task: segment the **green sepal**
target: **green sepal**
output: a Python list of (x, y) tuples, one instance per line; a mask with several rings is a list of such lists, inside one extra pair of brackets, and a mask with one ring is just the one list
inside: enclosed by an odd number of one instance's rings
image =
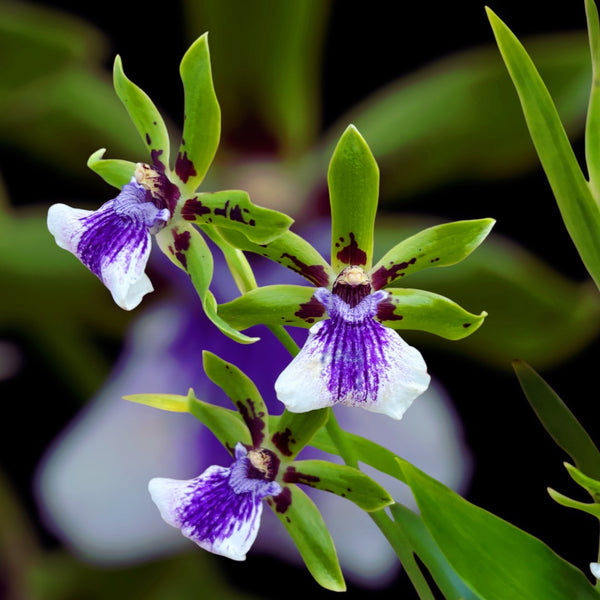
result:
[(233, 410), (207, 403), (196, 398), (193, 390), (190, 388), (187, 396), (168, 394), (136, 394), (125, 396), (126, 400), (170, 412), (188, 412), (194, 416), (207, 427), (228, 450), (232, 455), (236, 444), (240, 441), (248, 447), (252, 447), (252, 440), (250, 432), (239, 413)]
[(381, 509), (393, 503), (393, 499), (385, 489), (364, 473), (352, 467), (321, 460), (302, 460), (289, 465), (283, 474), (283, 481), (287, 483), (304, 484), (317, 489), (325, 490), (345, 498), (353, 502), (362, 509), (368, 512)]
[(555, 554), (550, 548), (538, 539), (485, 510), (470, 503), (442, 484), (402, 459), (397, 460), (415, 497), (422, 519), (436, 543), (458, 576), (476, 593), (487, 600), (505, 600), (512, 597), (521, 600), (572, 600), (597, 600), (600, 596), (581, 571)]
[(589, 435), (563, 401), (541, 376), (529, 365), (525, 362), (520, 360), (514, 360), (513, 367), (527, 399), (543, 426), (554, 440), (573, 460), (578, 467), (589, 476), (600, 479), (600, 452)]
[(447, 600), (482, 600), (480, 596), (475, 594), (454, 571), (442, 553), (424, 524), (420, 516), (401, 504), (396, 503), (389, 507), (394, 520), (397, 526), (401, 528), (414, 551), (425, 565)]
[(180, 65), (180, 74), (184, 88), (184, 123), (182, 140), (175, 164), (175, 173), (182, 183), (183, 190), (188, 193), (193, 192), (203, 179), (214, 157), (220, 141), (221, 123), (220, 109), (213, 85), (207, 35), (206, 32), (192, 44), (185, 54)]
[(205, 372), (209, 379), (223, 390), (237, 409), (250, 432), (254, 448), (260, 447), (269, 433), (268, 426), (268, 411), (263, 399), (253, 381), (238, 368), (234, 365), (225, 361), (209, 351), (203, 351), (203, 365)]
[(238, 249), (255, 253), (267, 258), (297, 273), (309, 281), (315, 286), (330, 287), (335, 279), (336, 274), (331, 267), (314, 247), (302, 237), (288, 230), (270, 243), (261, 245), (251, 242), (247, 237), (232, 229), (223, 229), (219, 228), (219, 232), (226, 241)]
[(266, 498), (275, 514), (286, 528), (299, 551), (310, 573), (321, 586), (332, 591), (345, 591), (346, 587), (333, 542), (325, 523), (318, 509), (311, 499), (299, 488), (295, 485), (284, 485), (282, 493), (274, 498)]
[(271, 443), (284, 458), (287, 462), (293, 460), (302, 449), (311, 442), (317, 433), (322, 430), (328, 419), (329, 413), (325, 408), (304, 413), (295, 413), (285, 410), (280, 416), (273, 419), (270, 424), (270, 430), (273, 432), (271, 436)]
[(424, 331), (452, 340), (462, 339), (474, 333), (481, 325), (487, 315), (484, 310), (479, 316), (468, 312), (457, 304), (445, 297), (428, 291), (403, 288), (386, 288), (391, 297), (378, 305), (378, 319), (385, 325), (393, 329), (415, 330)]
[(235, 329), (217, 314), (217, 303), (209, 287), (212, 280), (213, 270), (213, 260), (211, 251), (201, 235), (192, 224), (178, 221), (160, 231), (156, 237), (159, 246), (165, 255), (177, 266), (188, 273), (201, 301), (205, 314), (224, 334), (240, 343), (252, 343), (260, 339), (247, 336)]
[(314, 288), (303, 286), (284, 284), (259, 287), (244, 294), (227, 303), (218, 306), (218, 314), (233, 327), (242, 330), (256, 324), (275, 325), (288, 325), (302, 327), (309, 327), (317, 321), (325, 317), (325, 308), (317, 301), (313, 299)]
[(265, 244), (275, 239), (287, 231), (293, 222), (292, 218), (278, 211), (257, 206), (251, 202), (247, 192), (239, 190), (227, 190), (211, 193), (200, 193), (186, 200), (181, 207), (181, 216), (188, 222), (218, 226), (222, 228), (233, 229), (240, 232), (252, 242), (259, 244)]
[(257, 284), (252, 268), (243, 252), (227, 243), (220, 234), (217, 228), (210, 226), (205, 226), (199, 225), (200, 230), (216, 244), (223, 254), (232, 276), (239, 290), (244, 293), (256, 288)]
[(591, 189), (580, 168), (552, 99), (543, 81), (523, 46), (508, 28), (488, 7), (487, 13), (501, 53), (520, 98), (525, 118), (535, 147), (559, 207), (564, 222), (585, 266), (596, 283), (600, 288), (600, 207), (593, 195)]
[(373, 289), (379, 289), (395, 283), (406, 275), (432, 267), (437, 267), (453, 265), (461, 261), (477, 248), (490, 232), (496, 220), (489, 218), (483, 219), (458, 221), (430, 227), (402, 241), (385, 254), (372, 269), (371, 274)]
[(588, 503), (574, 500), (551, 488), (548, 488), (548, 493), (553, 500), (562, 506), (563, 506), (581, 511), (596, 517), (600, 520), (600, 505), (594, 502)]
[(87, 165), (90, 169), (97, 173), (102, 179), (111, 185), (119, 189), (130, 182), (131, 178), (134, 174), (136, 169), (136, 164), (132, 162), (121, 159), (102, 159), (106, 149), (102, 148), (95, 152), (88, 158)]
[(366, 142), (354, 126), (350, 125), (343, 133), (333, 153), (327, 175), (331, 209), (332, 231), (331, 264), (334, 270), (339, 273), (347, 265), (357, 265), (369, 270), (372, 264), (373, 254), (373, 231), (379, 193), (379, 168)]
[(592, 69), (592, 83), (586, 122), (585, 141), (585, 153), (590, 183), (596, 199), (600, 198), (600, 69), (600, 27), (598, 11), (594, 0), (585, 0)]
[(153, 102), (144, 91), (126, 77), (123, 70), (120, 56), (117, 55), (114, 62), (113, 79), (115, 90), (125, 107), (136, 128), (147, 148), (151, 159), (151, 164), (155, 166), (163, 166), (168, 172), (169, 166), (170, 145), (168, 132), (163, 119)]

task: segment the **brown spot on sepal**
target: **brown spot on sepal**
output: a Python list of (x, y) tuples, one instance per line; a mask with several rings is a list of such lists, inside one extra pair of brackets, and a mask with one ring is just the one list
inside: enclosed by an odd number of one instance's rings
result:
[(256, 448), (260, 446), (264, 438), (265, 424), (265, 411), (256, 412), (255, 402), (248, 398), (244, 401), (238, 401), (236, 405), (244, 421), (250, 432), (254, 447)]
[(277, 449), (285, 456), (291, 456), (293, 452), (290, 447), (290, 445), (295, 443), (295, 440), (292, 436), (292, 431), (287, 427), (284, 431), (277, 432), (272, 436), (271, 440)]
[(394, 313), (397, 306), (392, 300), (386, 299), (378, 304), (377, 309), (377, 319), (381, 321), (395, 321), (402, 320), (404, 316)]
[[(337, 252), (336, 256), (339, 261), (347, 265), (366, 265), (367, 261), (367, 253), (359, 247), (353, 232), (349, 232), (350, 243)], [(339, 240), (343, 242), (343, 237)]]
[(301, 261), (296, 257), (287, 253), (283, 253), (280, 257), (280, 262), (286, 258), (290, 260), (296, 268), (289, 267), (318, 287), (327, 287), (329, 284), (329, 276), (324, 266), (320, 265), (309, 265)]
[(283, 481), (287, 483), (302, 484), (308, 485), (310, 486), (320, 481), (319, 477), (310, 475), (300, 472), (293, 466), (289, 466), (286, 470), (283, 476)]
[(281, 493), (271, 499), (268, 499), (269, 503), (273, 503), (275, 507), (275, 511), (281, 514), (285, 513), (288, 509), (292, 502), (291, 491), (289, 487), (284, 486)]
[(417, 258), (415, 256), (409, 260), (394, 264), (393, 262), (388, 269), (384, 265), (371, 274), (371, 283), (374, 290), (377, 290), (382, 288), (398, 277), (404, 276), (404, 271), (416, 262)]
[(211, 213), (211, 209), (203, 204), (197, 197), (193, 197), (195, 198), (188, 199), (184, 204), (181, 211), (182, 217), (186, 220), (190, 221), (194, 221), (198, 217)]
[(179, 152), (176, 159), (175, 166), (175, 171), (176, 173), (183, 183), (187, 183), (190, 177), (193, 177), (197, 175), (197, 172), (192, 161), (187, 157), (187, 151), (182, 152), (184, 153)]
[(186, 230), (179, 232), (174, 229), (172, 231), (174, 240), (173, 253), (175, 257), (185, 270), (187, 270), (187, 258), (185, 253), (189, 250), (191, 237), (191, 233)]
[(314, 323), (314, 322), (325, 314), (325, 307), (317, 300), (313, 297), (307, 302), (300, 304), (300, 309), (294, 313), (294, 315), (310, 324)]

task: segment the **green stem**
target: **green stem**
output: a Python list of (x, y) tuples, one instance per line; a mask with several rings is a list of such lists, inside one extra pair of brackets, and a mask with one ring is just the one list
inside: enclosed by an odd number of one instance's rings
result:
[(293, 358), (298, 354), (300, 349), (291, 336), (283, 326), (267, 326), (268, 328), (273, 334), (281, 343), (290, 354)]

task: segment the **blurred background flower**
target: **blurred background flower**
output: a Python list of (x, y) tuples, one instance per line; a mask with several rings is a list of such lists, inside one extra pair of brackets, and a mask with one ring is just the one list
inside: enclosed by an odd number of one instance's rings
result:
[[(183, 393), (193, 385), (200, 398), (223, 401), (201, 378), (200, 348), (208, 348), (254, 375), (252, 347), (234, 347), (190, 309), (186, 290), (165, 270), (158, 255), (151, 260), (157, 292), (148, 307), (129, 315), (115, 309), (105, 289), (68, 254), (57, 248), (45, 228), (45, 213), (52, 202), (99, 206), (111, 190), (84, 166), (88, 155), (104, 146), (109, 156), (145, 160), (143, 146), (112, 89), (109, 73), (115, 53), (121, 54), (131, 78), (153, 98), (176, 132), (182, 97), (177, 67), (189, 42), (208, 29), (216, 90), (222, 108), (223, 140), (204, 190), (241, 187), (259, 204), (290, 212), (305, 229), (327, 213), (325, 176), (333, 145), (348, 123), (353, 122), (367, 140), (381, 168), (382, 199), (376, 253), (425, 225), (461, 218), (496, 217), (494, 235), (465, 262), (447, 271), (434, 269), (413, 276), (412, 285), (450, 296), (470, 311), (490, 313), (484, 327), (466, 341), (450, 342), (410, 331), (402, 335), (421, 350), (439, 386), (422, 402), (417, 402), (393, 432), (398, 438), (394, 451), (463, 491), (468, 498), (542, 538), (568, 559), (584, 567), (595, 550), (565, 534), (589, 523), (553, 505), (544, 488), (567, 483), (560, 454), (542, 432), (510, 370), (510, 359), (521, 357), (543, 372), (585, 424), (597, 417), (597, 408), (571, 382), (586, 380), (598, 342), (600, 302), (564, 229), (525, 128), (516, 95), (493, 41), (481, 2), (403, 6), (401, 20), (389, 14), (389, 4), (310, 0), (294, 3), (184, 0), (158, 13), (143, 5), (105, 2), (100, 6), (0, 1), (0, 165), (4, 182), (0, 195), (0, 317), (2, 393), (7, 409), (0, 453), (0, 590), (10, 598), (187, 598), (201, 586), (207, 597), (279, 597), (256, 573), (269, 569), (283, 542), (261, 534), (262, 553), (233, 566), (198, 551), (162, 555), (177, 545), (159, 518), (154, 530), (135, 495), (112, 494), (155, 476), (190, 477), (201, 471), (209, 438), (193, 423), (118, 400), (122, 394), (152, 391)], [(549, 8), (541, 2), (505, 2), (494, 8), (523, 39), (548, 84), (573, 141), (582, 133), (590, 76), (583, 1)], [(357, 560), (350, 541), (333, 535), (357, 596), (373, 581), (373, 568)], [(403, 577), (383, 568), (375, 595), (385, 597), (410, 588)], [(321, 592), (302, 569), (277, 562), (277, 570), (317, 597)], [(267, 398), (277, 372), (261, 372), (261, 390)], [(231, 294), (230, 282), (219, 275), (215, 282), (222, 300)], [(282, 280), (285, 271), (258, 265), (262, 276)], [(335, 499), (322, 493), (317, 500), (325, 512)], [(549, 525), (559, 516), (570, 524), (563, 531)], [(124, 545), (106, 557), (116, 535)], [(361, 422), (347, 427), (368, 436)], [(32, 489), (34, 472), (40, 485), (35, 498)], [(106, 511), (118, 500), (129, 505)], [(147, 537), (137, 537), (141, 522)]]

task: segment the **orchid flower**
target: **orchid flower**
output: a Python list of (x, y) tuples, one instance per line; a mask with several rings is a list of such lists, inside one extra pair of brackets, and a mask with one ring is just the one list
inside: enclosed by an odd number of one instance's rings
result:
[(201, 476), (185, 481), (163, 478), (154, 478), (149, 482), (148, 489), (163, 518), (168, 524), (181, 529), (181, 533), (208, 551), (236, 560), (244, 560), (257, 535), (262, 511), (262, 499), (268, 496), (277, 496), (283, 489), (274, 479), (277, 460), (270, 451), (261, 449), (248, 451), (239, 441), (235, 447), (235, 461), (229, 468), (210, 466)]
[(472, 334), (482, 323), (487, 313), (473, 315), (450, 300), (430, 292), (394, 287), (404, 276), (428, 267), (451, 265), (465, 258), (489, 233), (494, 221), (490, 219), (456, 222), (429, 228), (395, 246), (373, 265), (374, 225), (378, 201), (379, 171), (369, 147), (356, 129), (350, 125), (341, 138), (332, 157), (328, 177), (332, 223), (330, 264), (306, 241), (289, 231), (268, 244), (256, 245), (235, 232), (223, 232), (225, 239), (242, 250), (256, 252), (297, 272), (318, 287), (316, 291), (302, 286), (263, 286), (219, 307), (219, 315), (233, 326), (241, 329), (257, 323), (311, 327), (304, 346), (278, 378), (275, 387), (278, 397), (291, 412), (305, 412), (338, 404), (361, 407), (399, 420), (416, 397), (426, 390), (430, 380), (425, 362), (419, 351), (407, 344), (394, 330), (402, 328), (425, 330), (453, 340)]
[(137, 163), (134, 175), (117, 196), (104, 204), (96, 211), (78, 209), (62, 204), (54, 204), (49, 208), (47, 224), (58, 245), (72, 253), (104, 283), (111, 293), (116, 304), (127, 311), (138, 306), (144, 295), (152, 291), (153, 287), (145, 271), (151, 248), (151, 235), (160, 232), (171, 219), (179, 193), (177, 187), (168, 180), (165, 174), (145, 164)]

